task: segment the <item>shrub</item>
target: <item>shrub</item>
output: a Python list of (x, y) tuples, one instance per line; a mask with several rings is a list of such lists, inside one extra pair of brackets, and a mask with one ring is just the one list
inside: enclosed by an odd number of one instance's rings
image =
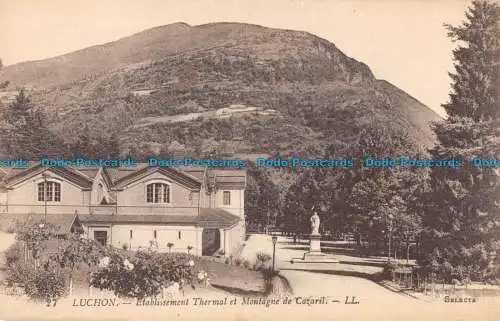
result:
[(42, 268), (35, 271), (30, 275), (30, 279), (25, 282), (25, 293), (31, 298), (38, 301), (45, 301), (49, 305), (52, 301), (55, 307), (57, 300), (67, 294), (66, 283), (66, 274), (62, 270), (56, 269), (46, 269)]
[(11, 286), (17, 284), (24, 286), (27, 281), (33, 278), (32, 274), (34, 273), (34, 267), (31, 266), (21, 261), (19, 261), (7, 267), (6, 274), (7, 274), (6, 279), (8, 285)]
[(236, 258), (234, 261), (236, 266), (240, 266), (241, 265), (243, 260), (240, 258)]
[(19, 261), (7, 268), (7, 276), (6, 281), (9, 286), (19, 285), (23, 287), (25, 294), (32, 299), (38, 301), (46, 301), (48, 304), (52, 302), (55, 304), (58, 299), (68, 293), (67, 292), (66, 281), (69, 278), (66, 272), (56, 266), (46, 264), (42, 267), (35, 268), (34, 264), (25, 264), (21, 261)]
[(127, 243), (123, 243), (122, 245), (122, 249), (124, 250), (128, 250), (129, 249), (129, 245)]
[(21, 242), (17, 242), (8, 248), (5, 254), (5, 260), (7, 267), (11, 266), (15, 264), (21, 260), (24, 256), (24, 248), (22, 243)]
[(243, 267), (248, 268), (246, 269), (250, 269), (251, 265), (250, 261), (246, 260), (244, 260), (243, 263)]
[(184, 285), (189, 284), (194, 288), (194, 262), (189, 255), (182, 253), (177, 253), (165, 255), (155, 252), (136, 252), (133, 256), (128, 256), (116, 251), (109, 255), (109, 263), (92, 274), (91, 279), (91, 285), (96, 288), (113, 291), (116, 296), (141, 298), (157, 296), (161, 292), (162, 288), (167, 287), (175, 282), (180, 284), (181, 290)]
[(264, 262), (269, 261), (273, 258), (268, 254), (263, 252), (260, 252), (256, 254), (257, 258), (257, 260), (263, 263)]
[(230, 258), (226, 258), (224, 262), (226, 264), (230, 264), (231, 263)]

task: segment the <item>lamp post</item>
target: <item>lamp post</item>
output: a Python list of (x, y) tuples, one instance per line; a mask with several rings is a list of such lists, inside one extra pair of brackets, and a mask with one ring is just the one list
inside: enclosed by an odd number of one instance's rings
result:
[(46, 224), (47, 220), (47, 174), (43, 173), (42, 176), (44, 180), (44, 221)]
[(277, 236), (273, 236), (272, 238), (273, 246), (273, 259), (272, 270), (274, 274), (275, 268), (275, 253), (276, 245), (278, 237)]
[(388, 215), (389, 220), (389, 224), (388, 228), (389, 232), (388, 251), (388, 263), (390, 263), (391, 259), (391, 249), (392, 237), (393, 221), (392, 223), (393, 215), (391, 214)]

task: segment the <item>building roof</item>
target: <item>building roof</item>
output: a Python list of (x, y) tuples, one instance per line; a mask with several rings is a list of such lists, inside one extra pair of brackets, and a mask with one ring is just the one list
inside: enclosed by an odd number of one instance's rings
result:
[(198, 226), (204, 228), (230, 228), (240, 221), (239, 217), (221, 209), (214, 209), (206, 208), (200, 209), (200, 213), (198, 216), (188, 215), (98, 215), (78, 215), (82, 223), (105, 224), (149, 224), (172, 225), (185, 225)]
[(112, 223), (117, 224), (117, 223), (128, 224), (167, 224), (172, 225), (176, 224), (183, 225), (197, 225), (197, 216), (179, 215), (102, 215), (96, 214), (98, 215), (78, 215), (83, 223), (87, 223), (108, 224)]
[(206, 228), (228, 228), (233, 226), (241, 220), (239, 217), (226, 211), (222, 209), (212, 208), (202, 208), (198, 217), (199, 226)]
[[(133, 181), (138, 178), (154, 172), (159, 172), (176, 180), (192, 189), (199, 189), (206, 178), (209, 178), (209, 184), (227, 188), (244, 188), (246, 180), (246, 169), (218, 168), (217, 169), (211, 168), (191, 166), (171, 167), (149, 167), (148, 163), (137, 163), (136, 167), (103, 168), (103, 174), (106, 178), (111, 188), (123, 186)], [(91, 188), (93, 181), (99, 172), (100, 166), (84, 166), (78, 167), (74, 166), (62, 167), (43, 167), (39, 161), (30, 161), (30, 167), (26, 168), (6, 167), (0, 167), (0, 186), (7, 186), (12, 185), (45, 171), (50, 171), (84, 188)]]
[[(81, 228), (81, 223), (79, 218), (77, 214), (48, 214), (46, 218), (46, 222), (51, 225), (55, 226), (57, 235), (64, 235), (70, 233), (73, 227)], [(34, 223), (40, 223), (45, 222), (45, 216), (40, 214), (9, 214), (5, 215), (0, 215), (0, 224), (2, 227), (2, 229), (15, 229), (18, 224), (22, 224), (30, 221)]]

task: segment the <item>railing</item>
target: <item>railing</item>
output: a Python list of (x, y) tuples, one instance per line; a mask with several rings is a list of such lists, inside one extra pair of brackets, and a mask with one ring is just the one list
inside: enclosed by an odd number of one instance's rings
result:
[(46, 205), (10, 204), (8, 205), (0, 205), (0, 213), (17, 214), (44, 214), (45, 212), (48, 214), (73, 214), (76, 212), (79, 214), (110, 215), (199, 215), (199, 207), (178, 207), (155, 204), (144, 206), (127, 206), (105, 205), (94, 205), (90, 206), (78, 205)]

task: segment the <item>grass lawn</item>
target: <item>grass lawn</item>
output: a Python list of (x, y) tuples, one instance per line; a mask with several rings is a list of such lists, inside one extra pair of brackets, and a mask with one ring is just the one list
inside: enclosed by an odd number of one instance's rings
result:
[(231, 265), (220, 262), (208, 257), (195, 257), (195, 266), (208, 272), (210, 276), (210, 282), (212, 285), (226, 288), (239, 289), (245, 292), (264, 292), (264, 280), (261, 272), (252, 270), (239, 266)]

